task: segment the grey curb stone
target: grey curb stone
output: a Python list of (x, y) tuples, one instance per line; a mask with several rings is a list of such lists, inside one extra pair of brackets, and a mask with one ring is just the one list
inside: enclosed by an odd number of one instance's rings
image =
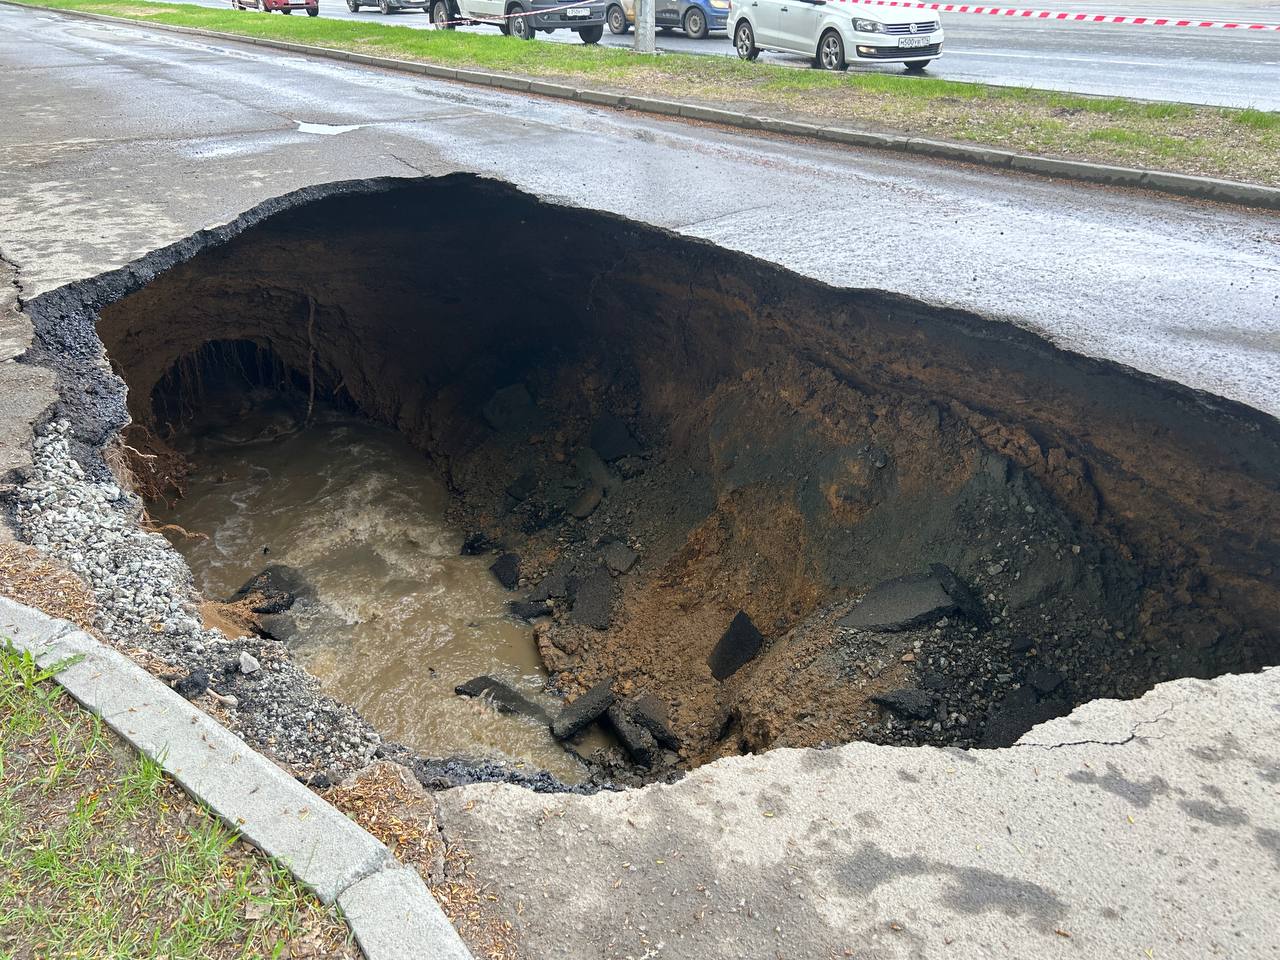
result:
[(538, 81), (534, 80), (529, 82), (528, 88), (530, 92), (563, 99), (576, 99), (577, 91), (572, 87)]
[(428, 888), (415, 870), (397, 866), (381, 870), (357, 882), (340, 894), (338, 902), (366, 956), (383, 960), (421, 960), (424, 956), (422, 944), (436, 944), (436, 951), (430, 955), (441, 960), (471, 960), (471, 955), (461, 944), (448, 921), (435, 905)]
[(583, 102), (599, 105), (615, 107), (622, 105), (623, 98), (621, 96), (601, 91), (587, 90), (577, 90), (577, 99)]
[(530, 80), (523, 78), (504, 75), (494, 74), (489, 77), (490, 85), (500, 88), (514, 90), (520, 92), (529, 92), (530, 88)]
[(1032, 172), (1055, 177), (1061, 177), (1126, 186), (1140, 186), (1145, 171), (1137, 169), (1110, 166), (1084, 162), (1041, 157), (1014, 155), (1010, 164), (1013, 169)]
[[(867, 148), (896, 150), (905, 153), (1067, 179), (1128, 187), (1186, 197), (1280, 210), (1280, 188), (1200, 177), (1017, 154), (1002, 150), (833, 127), (813, 127), (798, 135)], [(520, 90), (532, 89), (534, 81), (524, 81), (528, 87), (511, 87), (512, 77), (473, 70), (438, 70), (399, 60), (261, 38), (251, 38), (195, 28), (134, 21), (122, 21), (136, 27), (285, 50), (302, 55), (344, 61), (489, 86)], [(737, 112), (681, 103), (676, 111), (666, 108), (669, 102), (589, 90), (566, 88), (555, 91), (547, 89), (536, 92), (603, 106), (619, 107), (718, 123), (745, 130), (772, 129), (767, 125), (789, 123)], [(119, 17), (0, 0), (5, 5), (84, 19), (121, 24)], [(665, 109), (652, 109), (649, 104), (662, 103)], [(775, 132), (792, 133), (777, 126)]]
[[(430, 938), (411, 943), (414, 957), (454, 960), (471, 956), (424, 884), (410, 885), (400, 874), (405, 872), (382, 843), (126, 657), (64, 621), (57, 620), (4, 598), (0, 598), (0, 635), (32, 654), (43, 669), (77, 657), (55, 677), (71, 696), (142, 753), (156, 760), (185, 790), (268, 855), (282, 864), (323, 902), (330, 905), (363, 882), (390, 873), (398, 895), (387, 904), (413, 918), (413, 924), (400, 924), (405, 937), (418, 930)], [(351, 928), (363, 946), (367, 937), (375, 947), (365, 952), (369, 960), (410, 956), (403, 952), (377, 952), (381, 938), (353, 924)]]
[(681, 105), (677, 102), (628, 95), (623, 100), (623, 106), (630, 109), (657, 114), (673, 116), (679, 116)]

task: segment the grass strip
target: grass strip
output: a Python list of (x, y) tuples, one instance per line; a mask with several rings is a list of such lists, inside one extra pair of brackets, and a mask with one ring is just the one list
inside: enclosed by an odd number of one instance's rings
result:
[(671, 54), (644, 58), (622, 49), (576, 44), (532, 43), (498, 35), (417, 29), (378, 22), (279, 16), (144, 0), (20, 0), (44, 6), (217, 31), (230, 35), (282, 40), (446, 66), (472, 68), (786, 118), (985, 145), (1026, 153), (1216, 177), (1272, 186), (1280, 185), (1280, 113), (1127, 100), (873, 72), (832, 73), (741, 61), (729, 57)]
[(40, 957), (127, 957), (145, 960), (229, 960), (233, 958), (358, 958), (343, 920), (296, 885), (286, 871), (239, 840), (234, 832), (172, 784), (156, 761), (138, 755), (103, 726), (101, 720), (80, 709), (51, 679), (56, 670), (43, 670), (0, 638), (0, 959), (17, 960)]

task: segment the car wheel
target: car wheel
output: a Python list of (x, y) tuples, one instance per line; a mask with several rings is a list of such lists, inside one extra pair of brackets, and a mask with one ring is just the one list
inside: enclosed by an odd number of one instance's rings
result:
[(584, 44), (592, 45), (598, 44), (603, 34), (604, 26), (599, 24), (591, 26), (585, 27), (578, 31), (580, 38)]
[(847, 68), (843, 41), (838, 32), (829, 29), (819, 41), (816, 64), (820, 69), (832, 71), (841, 71)]
[(292, 9), (288, 8), (282, 8), (281, 13), (287, 16), (292, 14)]
[(451, 21), (452, 17), (449, 5), (445, 0), (435, 0), (431, 7), (431, 22), (435, 25), (437, 29), (455, 29)]
[(917, 61), (910, 61), (905, 63), (905, 67), (908, 72), (917, 73), (923, 72), (930, 63), (930, 60), (919, 60)]
[(617, 35), (626, 35), (629, 26), (627, 20), (624, 10), (620, 6), (614, 5), (609, 8), (607, 15), (607, 20), (609, 28), (612, 34)]
[(510, 25), (509, 21), (503, 20), (498, 25), (500, 33), (504, 36), (510, 36)]
[(317, 17), (319, 14), (319, 10), (318, 6), (307, 8), (307, 13), (308, 17)]
[(379, 10), (382, 15), (390, 15), (392, 11), (390, 4), (387, 0), (379, 0), (379, 5), (378, 3)]
[(359, 0), (346, 0), (346, 5), (351, 13), (358, 13), (360, 10), (360, 5)]
[(743, 20), (736, 26), (734, 34), (734, 44), (739, 58), (748, 61), (754, 61), (758, 56), (760, 51), (754, 43), (754, 34), (749, 21)]
[(704, 39), (708, 34), (707, 21), (705, 16), (701, 10), (692, 6), (686, 13), (683, 23), (684, 32), (692, 39)]
[(518, 4), (512, 4), (507, 10), (512, 36), (522, 40), (533, 40), (536, 31), (528, 16), (518, 15), (525, 13)]

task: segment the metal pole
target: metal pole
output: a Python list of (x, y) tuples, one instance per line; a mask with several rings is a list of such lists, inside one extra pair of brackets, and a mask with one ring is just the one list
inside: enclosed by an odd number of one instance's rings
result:
[(633, 49), (636, 53), (652, 54), (656, 53), (655, 42), (655, 0), (636, 0), (635, 12), (635, 33)]

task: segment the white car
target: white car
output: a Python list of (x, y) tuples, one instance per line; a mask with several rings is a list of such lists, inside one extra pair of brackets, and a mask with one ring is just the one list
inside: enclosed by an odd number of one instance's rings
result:
[(753, 61), (762, 49), (802, 54), (813, 58), (816, 66), (829, 70), (844, 70), (850, 62), (901, 62), (910, 71), (920, 71), (941, 54), (944, 35), (938, 15), (930, 11), (911, 11), (826, 0), (733, 0), (730, 18), (731, 34), (739, 58)]

